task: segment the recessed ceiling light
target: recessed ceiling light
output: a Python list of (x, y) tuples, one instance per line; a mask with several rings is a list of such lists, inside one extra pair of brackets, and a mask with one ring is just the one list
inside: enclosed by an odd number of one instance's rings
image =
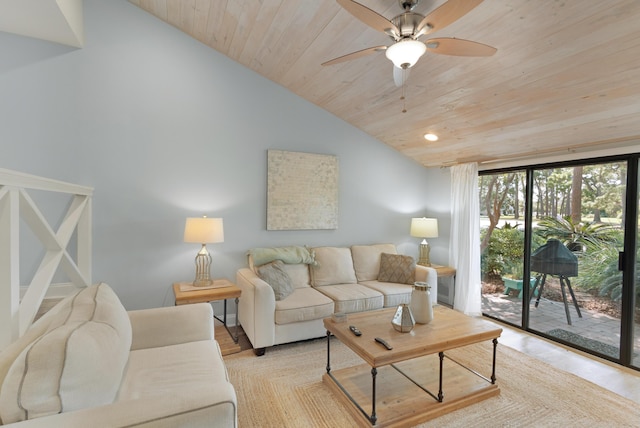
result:
[(424, 135), (424, 138), (429, 141), (436, 141), (438, 140), (438, 136), (436, 134), (430, 133), (428, 133)]

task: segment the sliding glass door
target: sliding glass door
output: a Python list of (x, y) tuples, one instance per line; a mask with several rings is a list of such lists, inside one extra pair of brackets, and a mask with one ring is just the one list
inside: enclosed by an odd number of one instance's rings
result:
[[(637, 183), (637, 168), (628, 169), (628, 159), (566, 164), (550, 167), (530, 167), (523, 170), (504, 171), (484, 174), (479, 178), (481, 216), (482, 264), (483, 283), (482, 304), (484, 314), (537, 333), (570, 346), (628, 365), (640, 366), (640, 333), (636, 327), (640, 314), (636, 302), (640, 269), (634, 269), (638, 251), (625, 252), (625, 239), (629, 238), (627, 224), (632, 224), (633, 246), (637, 246), (637, 227), (638, 185), (632, 185), (633, 196), (627, 199), (628, 175)], [(632, 222), (626, 222), (628, 213), (633, 213)]]
[(626, 169), (626, 161), (533, 170), (533, 215), (530, 269), (534, 281), (529, 309), (529, 328), (577, 347), (615, 359), (620, 358), (621, 296), (622, 272), (618, 269), (619, 253), (623, 250), (624, 236), (624, 212)]

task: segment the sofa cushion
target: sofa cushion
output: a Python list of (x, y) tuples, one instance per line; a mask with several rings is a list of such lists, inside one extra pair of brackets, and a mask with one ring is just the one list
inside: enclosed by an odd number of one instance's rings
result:
[(415, 281), (415, 260), (410, 256), (384, 253), (381, 254), (380, 269), (378, 276), (378, 280), (382, 282), (390, 282), (408, 284), (413, 284)]
[(355, 245), (351, 247), (354, 268), (358, 282), (377, 280), (380, 268), (380, 262), (381, 254), (384, 253), (396, 254), (397, 253), (395, 245), (391, 244), (378, 244), (374, 245)]
[(311, 270), (312, 286), (316, 287), (336, 284), (357, 283), (357, 281), (354, 268), (350, 248), (336, 247), (314, 247), (316, 264), (311, 266)]
[(334, 302), (329, 298), (311, 287), (295, 289), (293, 293), (285, 299), (275, 303), (275, 324), (281, 325), (325, 318), (331, 316), (334, 312)]
[(280, 260), (276, 260), (274, 261), (263, 265), (256, 268), (258, 276), (263, 280), (269, 284), (274, 291), (275, 299), (276, 301), (284, 299), (293, 292), (293, 287), (291, 279), (287, 272), (284, 269), (284, 263)]
[(103, 283), (83, 289), (77, 293), (64, 310), (57, 312), (47, 331), (24, 349), (11, 365), (0, 391), (0, 417), (4, 424), (48, 415), (111, 403), (116, 396), (128, 357), (131, 344), (131, 327), (128, 315), (113, 291), (107, 284)]
[(384, 297), (384, 307), (396, 307), (401, 304), (408, 304), (410, 303), (413, 286), (406, 284), (394, 283), (375, 281), (365, 281), (360, 283), (362, 285), (382, 293)]
[(283, 264), (283, 270), (289, 275), (293, 287), (296, 288), (306, 287), (310, 287), (310, 281), (309, 266), (305, 264)]
[(194, 390), (198, 390), (201, 386), (218, 382), (229, 382), (228, 376), (218, 344), (215, 340), (205, 340), (154, 348), (148, 348), (131, 351), (128, 364), (117, 396), (116, 401), (128, 401), (148, 397), (171, 395), (176, 387), (187, 384), (192, 386)]
[(384, 298), (381, 293), (372, 289), (359, 284), (340, 284), (336, 285), (329, 285), (315, 288), (333, 300), (335, 304), (335, 312), (350, 313), (373, 310), (382, 308), (384, 303)]

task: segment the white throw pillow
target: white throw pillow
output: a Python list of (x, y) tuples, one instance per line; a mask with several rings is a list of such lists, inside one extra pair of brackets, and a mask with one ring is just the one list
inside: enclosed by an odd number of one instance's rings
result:
[(316, 257), (315, 258), (317, 265), (311, 265), (312, 281), (312, 285), (315, 287), (327, 285), (351, 283), (357, 283), (350, 248), (336, 247), (318, 247), (314, 249)]
[(11, 366), (0, 391), (0, 417), (4, 424), (69, 411), (111, 403), (115, 399), (129, 354), (132, 333), (128, 314), (113, 291), (107, 284), (102, 283), (84, 289), (77, 293), (66, 311), (59, 311), (47, 332), (24, 349)]
[(377, 280), (380, 267), (381, 254), (384, 253), (396, 254), (396, 248), (394, 244), (376, 244), (374, 245), (355, 245), (351, 247), (353, 262), (357, 278), (359, 282)]

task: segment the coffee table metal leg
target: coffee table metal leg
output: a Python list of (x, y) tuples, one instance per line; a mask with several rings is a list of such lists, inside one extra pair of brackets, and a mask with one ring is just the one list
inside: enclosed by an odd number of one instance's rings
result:
[(440, 359), (439, 366), (439, 384), (438, 401), (441, 402), (443, 401), (443, 370), (444, 352), (439, 352), (439, 361)]
[(495, 376), (496, 360), (497, 346), (498, 342), (497, 338), (494, 338), (492, 342), (493, 342), (493, 357), (492, 366), (491, 383), (494, 384), (496, 383), (496, 374)]
[(327, 330), (326, 334), (327, 338), (327, 362), (326, 369), (327, 373), (330, 373), (331, 369), (330, 364), (330, 335), (331, 335), (330, 331)]
[(372, 368), (371, 372), (373, 379), (373, 402), (372, 413), (370, 416), (362, 407), (345, 388), (339, 381), (331, 372), (330, 361), (330, 342), (331, 332), (327, 330), (326, 334), (327, 336), (327, 361), (326, 370), (327, 374), (332, 380), (335, 384), (366, 418), (374, 425), (375, 425), (377, 418), (375, 414), (375, 394), (376, 376), (377, 372), (376, 368)]
[(377, 420), (376, 411), (376, 384), (377, 370), (374, 366), (371, 370), (372, 378), (372, 412), (370, 417), (369, 418), (370, 422), (374, 425), (375, 425)]

